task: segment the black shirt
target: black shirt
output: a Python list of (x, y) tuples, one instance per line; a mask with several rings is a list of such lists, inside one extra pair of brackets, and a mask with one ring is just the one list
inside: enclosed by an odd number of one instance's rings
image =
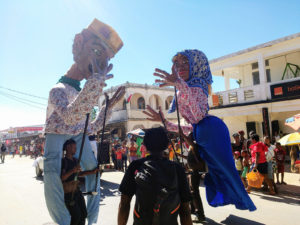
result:
[(6, 146), (4, 145), (1, 146), (1, 151), (4, 152), (6, 151)]
[[(73, 169), (77, 164), (77, 160), (78, 159), (74, 158), (72, 160), (66, 157), (65, 157), (62, 159), (61, 174), (64, 174)], [(68, 177), (65, 181), (67, 182), (69, 181), (73, 181), (75, 176), (75, 173), (72, 174), (72, 175)]]
[[(135, 176), (137, 171), (143, 164), (146, 160), (150, 159), (154, 159), (156, 158), (150, 155), (145, 158), (139, 159), (132, 162), (130, 164), (127, 171), (126, 172), (120, 185), (119, 190), (122, 194), (132, 197), (136, 192), (136, 187)], [(179, 194), (181, 202), (187, 202), (191, 200), (191, 196), (187, 180), (184, 169), (183, 170), (182, 166), (177, 163), (173, 162), (170, 162), (175, 164), (178, 178), (179, 192)], [(165, 158), (161, 160), (169, 160)]]
[(241, 141), (239, 145), (235, 145), (237, 144), (235, 143), (230, 144), (232, 145), (233, 154), (235, 151), (238, 151), (240, 154), (243, 148), (243, 144)]

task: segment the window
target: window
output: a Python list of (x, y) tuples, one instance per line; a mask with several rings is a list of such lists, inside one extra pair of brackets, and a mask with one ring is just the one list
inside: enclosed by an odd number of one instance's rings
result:
[(145, 109), (145, 101), (143, 97), (139, 97), (137, 101), (138, 107), (138, 109)]
[(155, 101), (156, 99), (156, 108), (158, 111), (159, 107), (159, 104), (158, 97), (156, 97)]
[(256, 62), (251, 64), (252, 68), (252, 73), (253, 85), (259, 85), (260, 83), (259, 74), (258, 65), (259, 67), (258, 62)]
[(259, 73), (257, 70), (256, 72), (252, 72), (253, 81), (253, 85), (257, 85), (260, 84)]
[(254, 70), (258, 69), (258, 62), (254, 62), (256, 63), (252, 63), (252, 70)]
[(126, 110), (126, 105), (127, 103), (125, 99), (123, 102), (123, 110)]
[(266, 69), (266, 72), (267, 82), (271, 82), (271, 76), (270, 69)]
[(265, 60), (265, 66), (269, 66), (269, 60)]
[(165, 101), (165, 109), (168, 110), (173, 99), (173, 97), (172, 96), (168, 96), (166, 100)]

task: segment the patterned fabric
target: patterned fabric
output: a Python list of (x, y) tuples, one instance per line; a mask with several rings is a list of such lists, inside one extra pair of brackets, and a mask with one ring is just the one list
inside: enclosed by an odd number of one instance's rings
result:
[[(202, 89), (197, 87), (189, 87), (186, 82), (184, 82), (180, 77), (176, 82), (176, 87), (179, 89), (178, 94), (179, 110), (182, 117), (190, 124), (196, 124), (201, 120), (207, 115), (207, 109), (206, 105), (208, 100)], [(168, 130), (175, 132), (178, 132), (178, 125), (168, 121), (166, 124)], [(191, 125), (189, 126), (181, 126), (182, 129), (185, 134), (187, 134), (192, 131), (192, 127)]]
[[(94, 74), (87, 80), (83, 88), (80, 92), (76, 91), (73, 87), (68, 84), (63, 83), (59, 83), (54, 86), (50, 91), (48, 103), (45, 129), (45, 133), (59, 134), (63, 134), (76, 135), (83, 132), (85, 122), (86, 114), (91, 112), (94, 106), (98, 105), (98, 101), (105, 83), (101, 75), (97, 74)], [(96, 119), (89, 124), (88, 131), (89, 134), (94, 134), (101, 129), (103, 121), (104, 115), (104, 106), (101, 111), (96, 118)], [(109, 108), (107, 115), (111, 115), (110, 110)]]
[[(210, 69), (208, 60), (205, 54), (202, 52), (198, 50), (185, 50), (185, 51), (177, 53), (176, 55), (180, 54), (186, 56), (189, 62), (189, 80), (187, 81), (186, 82), (189, 87), (196, 87), (201, 88), (206, 96), (208, 96), (208, 85), (212, 84), (213, 83), (212, 79), (212, 75)], [(169, 112), (170, 114), (176, 110), (175, 97), (174, 96)], [(207, 112), (209, 108), (208, 104), (206, 101)], [(203, 104), (205, 103), (201, 103), (199, 104)]]

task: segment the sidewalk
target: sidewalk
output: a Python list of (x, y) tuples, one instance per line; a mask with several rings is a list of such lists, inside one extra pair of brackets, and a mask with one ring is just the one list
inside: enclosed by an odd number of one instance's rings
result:
[[(284, 175), (284, 181), (288, 184), (286, 185), (277, 185), (277, 187), (279, 191), (279, 195), (283, 194), (290, 195), (294, 197), (299, 197), (300, 199), (300, 174), (298, 173), (285, 172)], [(281, 179), (280, 176), (282, 175), (279, 175), (279, 179)]]

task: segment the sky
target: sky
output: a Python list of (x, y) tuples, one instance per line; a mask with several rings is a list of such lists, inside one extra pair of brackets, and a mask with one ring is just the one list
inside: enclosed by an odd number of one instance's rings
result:
[[(275, 0), (225, 0), (221, 1), (187, 0), (42, 0), (12, 0), (8, 1), (0, 0), (0, 130), (10, 127), (43, 124), (45, 120), (47, 100), (49, 91), (59, 78), (64, 75), (73, 63), (71, 48), (74, 36), (88, 26), (95, 17), (110, 25), (117, 31), (124, 42), (124, 46), (118, 54), (112, 59), (114, 79), (108, 81), (108, 87), (128, 82), (154, 84), (153, 74), (154, 68), (160, 68), (170, 72), (172, 56), (177, 52), (186, 49), (200, 49), (206, 54), (209, 60), (253, 46), (289, 35), (300, 31), (300, 3), (296, 0), (279, 1)], [(224, 91), (224, 81), (219, 77), (214, 76), (213, 91)], [(30, 95), (20, 94), (11, 90), (25, 93)], [(234, 80), (230, 86), (236, 85)], [(29, 95), (38, 96), (38, 98)]]

